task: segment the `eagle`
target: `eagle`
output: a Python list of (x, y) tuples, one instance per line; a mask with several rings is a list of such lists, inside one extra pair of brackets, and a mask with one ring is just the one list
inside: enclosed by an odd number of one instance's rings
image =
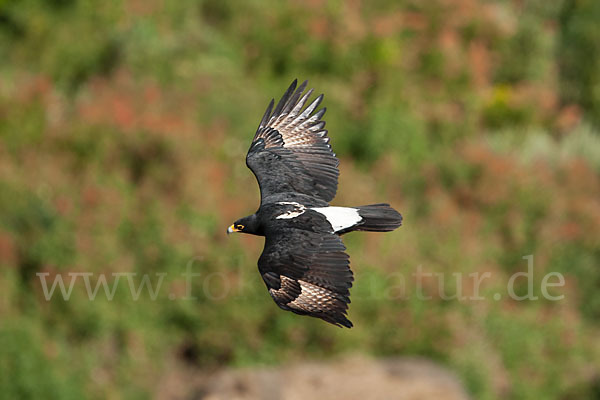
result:
[(246, 164), (258, 181), (261, 197), (259, 209), (253, 214), (235, 221), (227, 230), (228, 234), (238, 232), (265, 237), (264, 249), (258, 261), (258, 269), (271, 296), (277, 305), (284, 310), (319, 318), (334, 325), (349, 328), (353, 326), (347, 315), (353, 278), (348, 255), (340, 236), (351, 231), (365, 231), (386, 232), (401, 227), (402, 216), (388, 204), (383, 203), (354, 207), (329, 206), (337, 191), (339, 161), (332, 149), (323, 118), (326, 108), (315, 111), (322, 101), (322, 93), (305, 107), (314, 90), (306, 90), (307, 80), (296, 88), (298, 80), (294, 80), (275, 107), (273, 98), (261, 120), (246, 157)]

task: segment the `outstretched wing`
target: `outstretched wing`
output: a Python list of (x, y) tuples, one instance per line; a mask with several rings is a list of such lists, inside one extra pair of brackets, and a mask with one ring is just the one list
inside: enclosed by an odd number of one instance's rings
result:
[(265, 247), (258, 262), (259, 270), (272, 298), (282, 309), (319, 318), (338, 326), (352, 327), (352, 323), (346, 317), (349, 300), (349, 289), (352, 285), (353, 275), (349, 265), (349, 257), (345, 252), (345, 246), (336, 234), (314, 232), (295, 229), (290, 229), (276, 235), (276, 239), (266, 236)]
[(261, 192), (261, 204), (271, 195), (285, 193), (301, 193), (328, 202), (336, 195), (339, 173), (338, 166), (339, 162), (331, 148), (324, 123), (321, 119), (325, 112), (325, 107), (313, 114), (324, 95), (319, 96), (303, 110), (313, 90), (309, 90), (303, 95), (307, 82), (302, 83), (296, 90), (296, 80), (291, 84), (273, 111), (274, 100), (270, 103), (261, 121), (247, 155), (246, 162), (258, 180)]

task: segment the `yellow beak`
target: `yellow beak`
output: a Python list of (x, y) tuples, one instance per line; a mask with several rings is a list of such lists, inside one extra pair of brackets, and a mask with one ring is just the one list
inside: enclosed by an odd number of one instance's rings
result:
[(227, 232), (227, 234), (230, 234), (235, 232), (239, 232), (241, 230), (238, 230), (232, 223), (232, 225), (228, 227)]

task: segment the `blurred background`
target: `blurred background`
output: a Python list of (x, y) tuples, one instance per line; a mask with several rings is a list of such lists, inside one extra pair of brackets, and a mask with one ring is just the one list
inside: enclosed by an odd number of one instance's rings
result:
[[(210, 385), (225, 372), (250, 374), (313, 365), (323, 379), (339, 367), (338, 379), (353, 370), (358, 378), (371, 375), (379, 360), (399, 360), (403, 368), (387, 368), (388, 374), (425, 363), (450, 375), (474, 399), (600, 399), (600, 23), (600, 2), (593, 0), (280, 1), (260, 2), (129, 0), (0, 0), (0, 399), (217, 398)], [(349, 234), (344, 238), (356, 277), (348, 316), (356, 325), (351, 331), (279, 310), (269, 296), (255, 266), (264, 240), (246, 235), (225, 236), (227, 225), (258, 208), (259, 194), (254, 177), (245, 165), (245, 154), (269, 99), (280, 96), (295, 77), (325, 94), (327, 128), (342, 165), (336, 206), (388, 201), (405, 215), (404, 226), (391, 234)], [(63, 276), (67, 290), (74, 273), (87, 273), (93, 289), (103, 275), (112, 286), (116, 273), (128, 273), (137, 288), (146, 275), (157, 292), (142, 289), (136, 300), (124, 276), (110, 300), (101, 286), (92, 301), (80, 275), (67, 302), (57, 292), (47, 301), (43, 285)], [(507, 282), (514, 273), (527, 271), (527, 255), (534, 255), (533, 293), (539, 300), (515, 301), (505, 294)], [(484, 300), (445, 299), (460, 288), (453, 273), (461, 273), (463, 295), (473, 294), (468, 275), (490, 273), (479, 291)], [(565, 284), (550, 291), (564, 299), (552, 302), (540, 295), (540, 283), (548, 272), (563, 273)], [(416, 297), (414, 272), (442, 277), (423, 281), (427, 300)], [(263, 378), (249, 378), (233, 388), (239, 396)], [(529, 282), (520, 278), (517, 293), (526, 293)], [(186, 280), (184, 272), (199, 274)]]

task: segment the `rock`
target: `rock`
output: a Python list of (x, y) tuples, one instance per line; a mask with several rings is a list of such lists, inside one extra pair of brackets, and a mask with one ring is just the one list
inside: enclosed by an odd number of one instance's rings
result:
[(321, 363), (311, 362), (274, 368), (228, 369), (216, 373), (209, 379), (202, 379), (202, 383), (189, 398), (200, 400), (304, 400), (308, 399), (351, 400), (355, 399), (384, 400), (465, 400), (469, 398), (456, 377), (449, 371), (430, 361), (422, 359), (404, 358), (381, 360), (374, 360), (363, 358), (354, 358), (330, 363)]

